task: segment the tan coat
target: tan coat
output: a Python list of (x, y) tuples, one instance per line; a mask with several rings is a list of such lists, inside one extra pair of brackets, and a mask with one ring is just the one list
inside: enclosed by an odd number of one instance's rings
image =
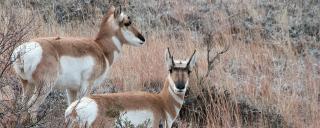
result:
[[(103, 19), (97, 36), (92, 38), (74, 37), (47, 37), (34, 39), (21, 45), (15, 49), (12, 57), (14, 62), (13, 66), (22, 83), (25, 100), (31, 108), (29, 111), (36, 117), (36, 113), (35, 112), (55, 85), (56, 86), (63, 89), (67, 89), (68, 93), (68, 99), (69, 103), (76, 100), (77, 96), (87, 95), (93, 86), (102, 84), (106, 78), (109, 70), (115, 59), (115, 55), (120, 53), (124, 44), (128, 44), (136, 46), (141, 46), (146, 41), (140, 33), (131, 23), (129, 17), (115, 9), (114, 7), (111, 7), (106, 14)], [(36, 94), (32, 93), (36, 90)]]

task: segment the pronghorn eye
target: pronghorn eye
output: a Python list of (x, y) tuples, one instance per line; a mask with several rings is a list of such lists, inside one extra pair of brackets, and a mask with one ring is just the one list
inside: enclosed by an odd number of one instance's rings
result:
[(170, 74), (171, 73), (173, 72), (171, 67), (169, 70)]
[(192, 74), (191, 73), (191, 70), (188, 70), (188, 75)]

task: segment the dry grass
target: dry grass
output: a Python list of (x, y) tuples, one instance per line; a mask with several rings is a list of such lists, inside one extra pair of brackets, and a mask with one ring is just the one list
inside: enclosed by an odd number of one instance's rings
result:
[[(170, 47), (174, 55), (183, 58), (189, 57), (194, 49), (199, 50), (197, 68), (199, 76), (203, 76), (207, 70), (207, 59), (205, 37), (209, 34), (213, 49), (212, 55), (222, 50), (225, 45), (230, 45), (230, 49), (218, 59), (213, 70), (201, 85), (194, 72), (194, 81), (190, 88), (190, 92), (186, 99), (193, 102), (186, 105), (177, 122), (178, 127), (314, 127), (320, 126), (320, 56), (319, 31), (315, 36), (307, 30), (304, 34), (296, 38), (289, 32), (296, 17), (304, 18), (306, 8), (314, 8), (319, 16), (319, 6), (300, 6), (298, 1), (284, 3), (272, 1), (264, 3), (247, 0), (241, 2), (233, 1), (187, 1), (179, 0), (170, 2), (161, 0), (156, 2), (147, 0), (140, 1), (134, 0), (128, 2), (128, 12), (133, 18), (146, 36), (147, 44), (140, 48), (124, 47), (122, 56), (113, 66), (111, 77), (112, 84), (120, 91), (137, 90), (144, 90), (149, 87), (153, 88), (163, 81), (167, 72), (164, 65), (164, 54), (165, 48)], [(37, 0), (28, 0), (20, 4), (21, 12), (29, 12), (22, 14), (21, 19), (30, 16), (30, 12), (36, 12), (36, 23), (40, 28), (29, 33), (30, 37), (49, 36), (94, 36), (97, 31), (102, 14), (100, 8), (93, 6), (95, 17), (82, 20), (76, 20), (60, 24), (55, 20), (54, 10), (49, 11), (49, 21), (43, 21), (44, 8), (36, 7), (32, 11), (31, 7), (26, 8), (22, 5), (29, 6), (28, 2)], [(54, 115), (49, 113), (47, 119), (42, 123), (54, 126), (54, 122), (50, 116), (59, 116), (53, 111)], [(307, 25), (311, 26), (319, 22), (320, 18), (315, 16)], [(107, 83), (98, 89), (108, 88)], [(64, 116), (60, 113), (59, 120)], [(76, 1), (67, 1), (65, 3), (71, 3)], [(51, 4), (44, 4), (52, 8)], [(296, 12), (293, 17), (291, 12)]]

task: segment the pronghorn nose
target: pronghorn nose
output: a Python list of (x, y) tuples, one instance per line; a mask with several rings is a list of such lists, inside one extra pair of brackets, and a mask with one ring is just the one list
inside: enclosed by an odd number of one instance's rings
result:
[(126, 26), (128, 26), (132, 24), (132, 22), (130, 20), (129, 22), (124, 24)]
[(140, 34), (137, 36), (141, 41), (145, 42), (145, 38)]
[(180, 84), (180, 82), (176, 84), (176, 88), (180, 90), (184, 89), (185, 88), (185, 84), (181, 82)]

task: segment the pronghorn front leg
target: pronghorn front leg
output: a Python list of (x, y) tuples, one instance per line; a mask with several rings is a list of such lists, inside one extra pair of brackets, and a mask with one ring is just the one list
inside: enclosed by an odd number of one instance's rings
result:
[(75, 90), (69, 89), (66, 90), (68, 101), (68, 105), (70, 105), (70, 104), (78, 99), (80, 99), (85, 96), (86, 96), (90, 93), (91, 89), (92, 84), (93, 86), (93, 81), (85, 81), (81, 82), (81, 85), (79, 90)]
[(89, 95), (93, 85), (94, 81), (93, 80), (90, 80), (82, 82), (80, 92), (79, 98), (81, 98), (85, 96)]
[(77, 99), (77, 94), (78, 94), (76, 90), (68, 89), (66, 91), (67, 95), (68, 105), (69, 105), (74, 101)]

